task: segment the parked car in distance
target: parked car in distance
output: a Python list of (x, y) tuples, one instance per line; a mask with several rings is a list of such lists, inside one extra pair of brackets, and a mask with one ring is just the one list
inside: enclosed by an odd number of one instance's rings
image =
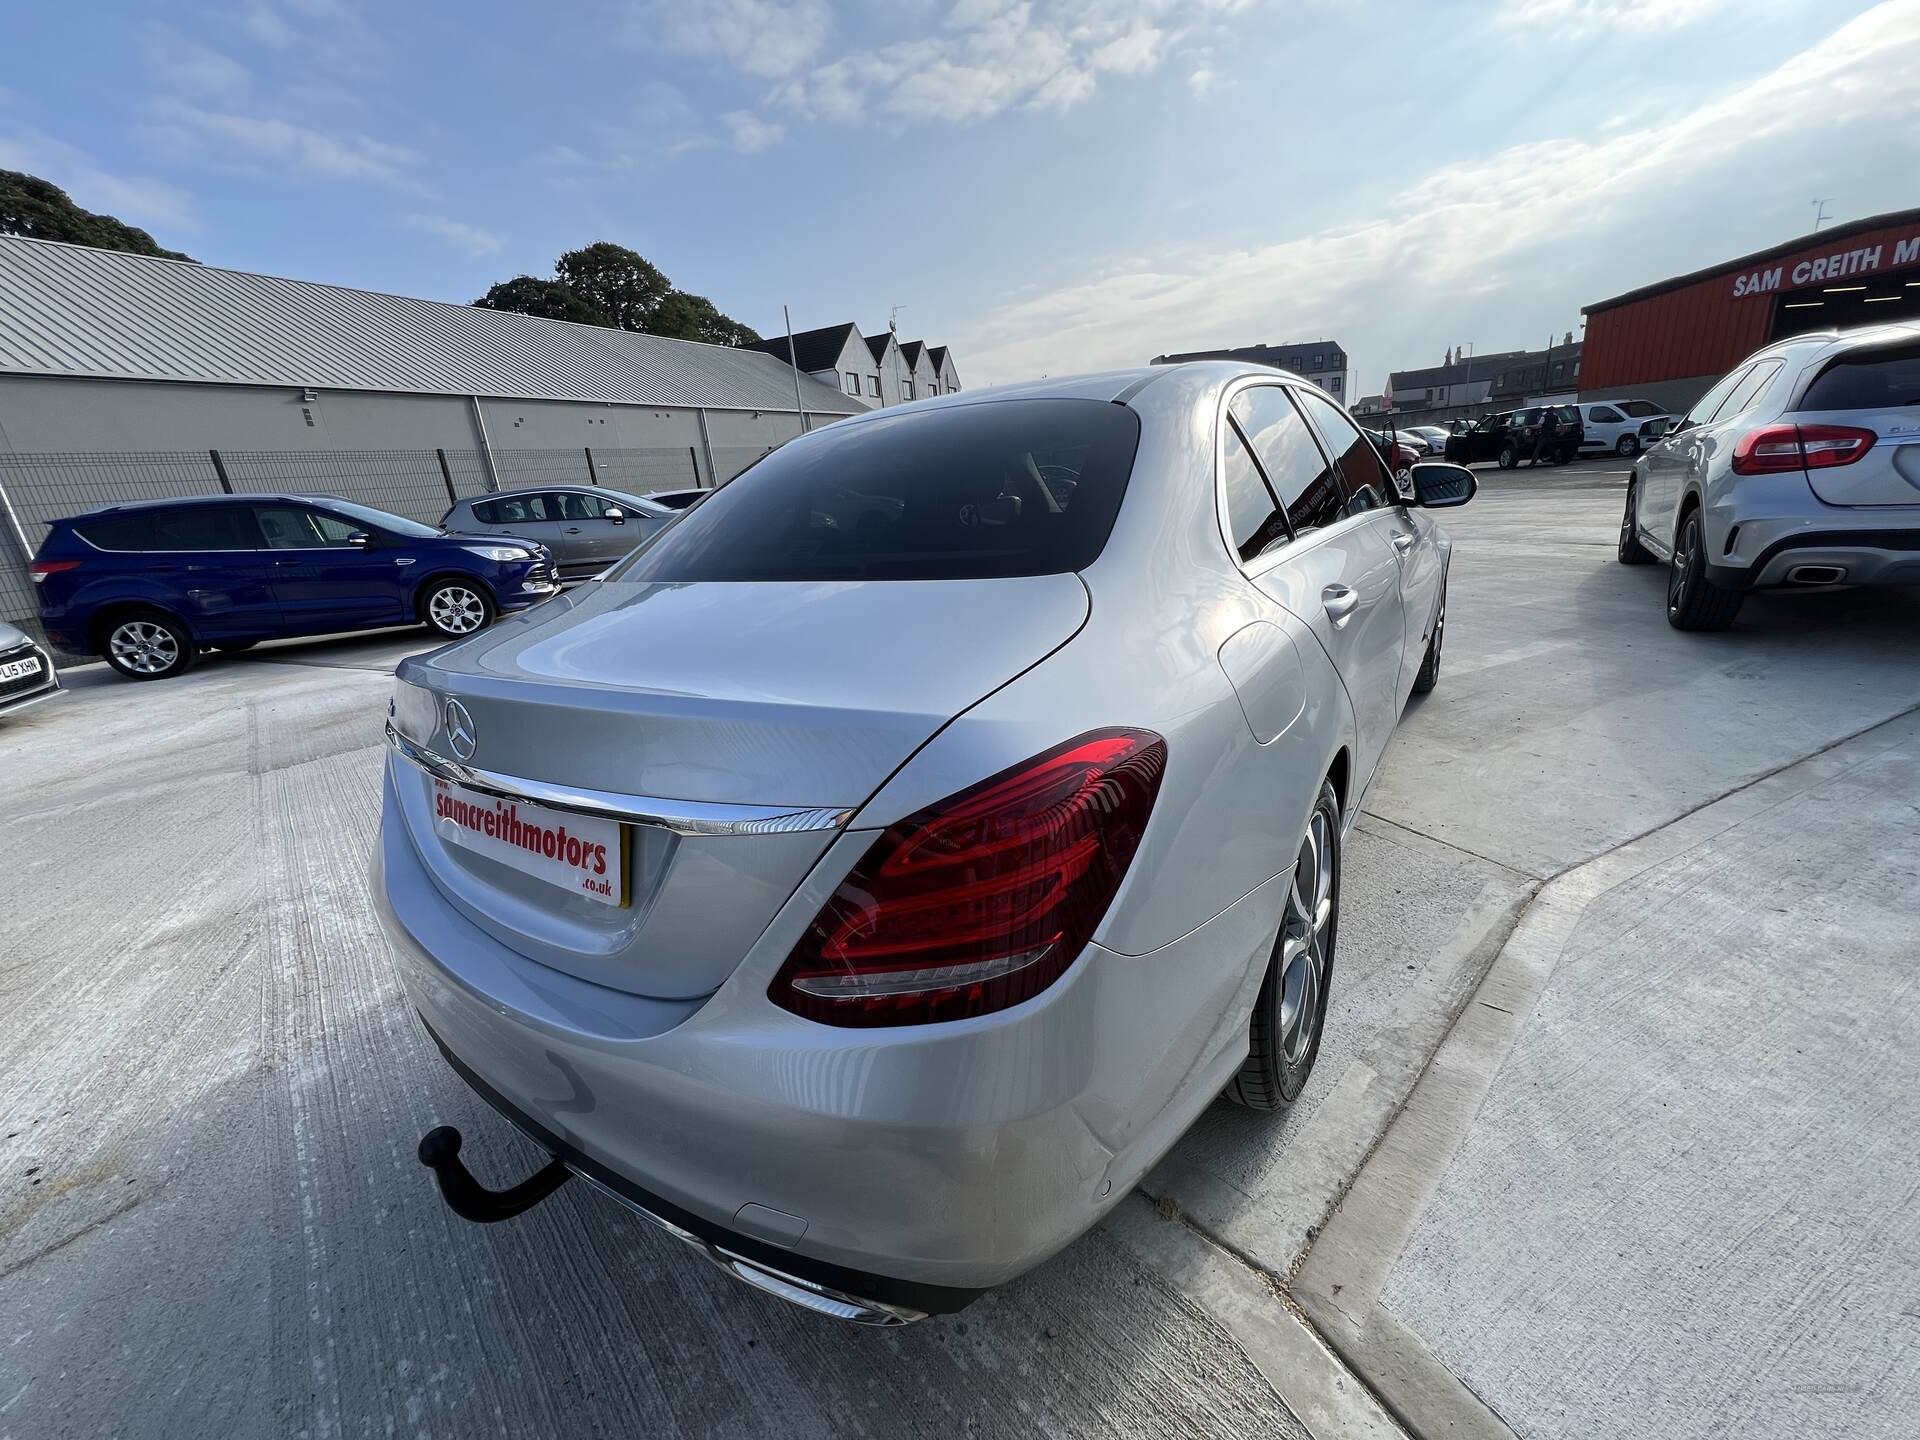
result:
[(99, 654), (128, 678), (149, 680), (180, 673), (205, 649), (242, 650), (263, 640), (421, 623), (445, 638), (458, 638), (557, 592), (550, 556), (534, 542), (461, 536), (332, 496), (280, 493), (197, 497), (121, 504), (54, 522), (30, 566), (47, 635), (57, 647), (74, 653)]
[(1584, 437), (1584, 428), (1577, 404), (1529, 407), (1510, 413), (1506, 430), (1495, 458), (1501, 468), (1510, 469), (1533, 460), (1545, 417), (1551, 411), (1557, 422), (1549, 453), (1542, 457), (1551, 463), (1566, 464), (1578, 453)]
[(675, 510), (650, 499), (600, 487), (576, 486), (539, 486), (463, 498), (446, 512), (440, 523), (448, 532), (518, 537), (537, 542), (549, 551), (562, 578), (596, 573), (607, 568), (674, 518)]
[(1450, 437), (1450, 431), (1437, 425), (1418, 425), (1401, 428), (1393, 432), (1403, 439), (1416, 438), (1424, 444), (1423, 458), (1443, 458), (1446, 442)]
[(61, 685), (52, 657), (25, 632), (15, 625), (0, 621), (0, 715), (7, 715), (61, 693)]
[(1650, 434), (1650, 422), (1657, 419), (1670, 422), (1674, 417), (1650, 401), (1631, 399), (1583, 402), (1578, 405), (1584, 432), (1580, 447), (1581, 453), (1600, 454), (1611, 452), (1623, 458), (1632, 458), (1643, 447)]
[(1412, 465), (1425, 457), (1423, 448), (1414, 443), (1412, 437), (1397, 435), (1390, 438), (1388, 432), (1368, 429), (1363, 432), (1373, 445), (1380, 458), (1396, 476), (1404, 472)]
[(371, 889), (410, 1001), (456, 1072), (554, 1160), (513, 1192), (486, 1192), (462, 1165), (459, 1132), (437, 1127), (420, 1147), (453, 1209), (476, 1220), (516, 1214), (576, 1172), (650, 1216), (733, 1276), (827, 1317), (891, 1325), (954, 1309), (1047, 1259), (1109, 1211), (1219, 1095), (1262, 1110), (1299, 1097), (1322, 1040), (1342, 897), (1342, 850), (1405, 703), (1440, 675), (1450, 543), (1433, 512), (1471, 499), (1473, 474), (1447, 463), (1414, 464), (1406, 501), (1345, 409), (1318, 389), (1266, 366), (1201, 362), (996, 389), (977, 399), (845, 419), (777, 449), (606, 574), (500, 632), (400, 664)]
[(1756, 352), (1721, 379), (1634, 463), (1619, 533), (1618, 554), (1623, 564), (1667, 563), (1667, 619), (1679, 630), (1719, 630), (1731, 625), (1751, 589), (1920, 584), (1920, 325), (1892, 324), (1790, 338)]
[(1463, 465), (1497, 459), (1506, 440), (1509, 421), (1515, 412), (1509, 411), (1482, 416), (1448, 437), (1444, 453), (1445, 460)]

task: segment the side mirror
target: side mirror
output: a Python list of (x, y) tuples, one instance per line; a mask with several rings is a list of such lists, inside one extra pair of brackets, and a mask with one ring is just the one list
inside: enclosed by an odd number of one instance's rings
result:
[(616, 524), (624, 524), (625, 512), (616, 506), (607, 506), (603, 513), (605, 518)]
[(365, 549), (370, 548), (372, 537), (368, 532), (356, 531), (349, 534), (347, 538), (347, 543), (354, 548)]
[(1410, 473), (1414, 497), (1413, 502), (1423, 508), (1452, 508), (1468, 503), (1477, 491), (1477, 482), (1473, 472), (1463, 466), (1445, 462), (1420, 462), (1411, 467)]

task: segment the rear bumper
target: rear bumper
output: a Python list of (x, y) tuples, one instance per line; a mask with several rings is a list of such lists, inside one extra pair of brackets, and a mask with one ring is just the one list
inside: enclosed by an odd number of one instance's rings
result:
[(421, 1022), (451, 1068), (500, 1115), (568, 1169), (613, 1196), (663, 1230), (697, 1249), (734, 1277), (837, 1318), (878, 1325), (901, 1324), (962, 1309), (982, 1292), (975, 1290), (916, 1284), (821, 1263), (718, 1225), (670, 1203), (560, 1139), (502, 1095), (452, 1051), (423, 1017)]
[(1920, 515), (1870, 528), (1809, 528), (1806, 519), (1741, 521), (1733, 558), (1750, 557), (1745, 563), (1714, 562), (1706, 566), (1708, 579), (1723, 589), (1748, 590), (1795, 584), (1795, 574), (1805, 566), (1840, 570), (1839, 582), (1851, 585), (1920, 585)]
[(1282, 876), (1158, 953), (1125, 957), (1092, 945), (1054, 986), (1025, 1004), (976, 1020), (895, 1029), (843, 1030), (797, 1018), (766, 999), (769, 978), (871, 834), (849, 833), (834, 845), (723, 986), (708, 998), (666, 1002), (591, 983), (539, 964), (502, 946), (442, 899), (399, 817), (390, 772), (372, 880), (375, 903), (411, 1002), (462, 1075), (548, 1150), (638, 1208), (716, 1247), (835, 1291), (927, 1312), (946, 1311), (1046, 1260), (1114, 1206), (1217, 1094), (1245, 1055), (1246, 1023), (1279, 912)]

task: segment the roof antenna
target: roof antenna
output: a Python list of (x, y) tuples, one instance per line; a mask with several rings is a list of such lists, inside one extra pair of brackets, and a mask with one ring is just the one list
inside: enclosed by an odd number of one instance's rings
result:
[(1816, 212), (1815, 221), (1812, 232), (1817, 233), (1820, 229), (1830, 218), (1826, 213), (1827, 199), (1815, 198), (1809, 202)]
[(899, 311), (908, 307), (903, 304), (896, 304), (890, 307), (889, 322), (889, 330), (897, 336), (897, 316)]

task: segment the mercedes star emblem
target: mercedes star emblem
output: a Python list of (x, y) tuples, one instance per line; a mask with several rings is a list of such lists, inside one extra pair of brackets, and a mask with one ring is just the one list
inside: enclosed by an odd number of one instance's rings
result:
[(464, 705), (457, 700), (449, 699), (446, 704), (444, 721), (448, 742), (456, 757), (464, 761), (470, 759), (476, 750), (477, 732), (473, 719)]

